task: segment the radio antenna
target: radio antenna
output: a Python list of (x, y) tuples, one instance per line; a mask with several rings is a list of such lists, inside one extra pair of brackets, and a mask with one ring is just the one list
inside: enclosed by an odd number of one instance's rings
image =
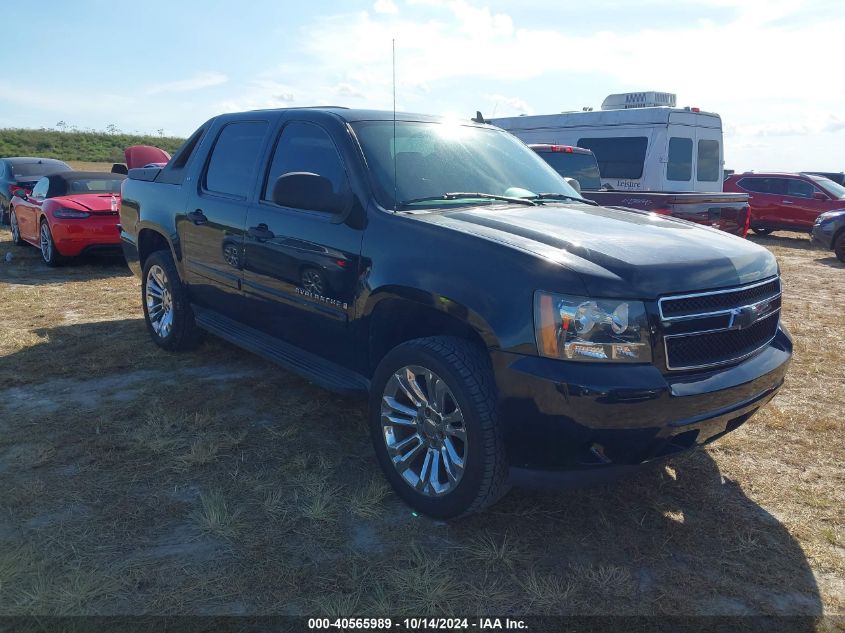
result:
[(393, 103), (393, 152), (394, 208), (394, 212), (397, 212), (398, 200), (397, 164), (396, 156), (397, 152), (396, 143), (396, 67), (395, 44), (395, 37), (392, 41), (392, 81)]

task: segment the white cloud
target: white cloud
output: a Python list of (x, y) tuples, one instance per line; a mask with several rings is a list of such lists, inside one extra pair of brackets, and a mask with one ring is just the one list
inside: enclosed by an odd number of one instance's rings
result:
[(237, 112), (251, 110), (288, 107), (296, 104), (295, 92), (291, 85), (270, 79), (262, 78), (250, 81), (245, 85), (232, 92), (233, 97), (215, 104), (216, 112)]
[(365, 93), (346, 82), (340, 82), (335, 88), (335, 94), (341, 97), (348, 97), (356, 99), (360, 99), (365, 97)]
[(228, 77), (222, 73), (214, 72), (200, 72), (191, 77), (186, 79), (160, 83), (149, 87), (146, 92), (150, 95), (165, 93), (187, 92), (224, 84), (228, 81)]
[(397, 14), (399, 10), (396, 4), (391, 0), (376, 0), (373, 6), (374, 12), (381, 14)]
[[(442, 112), (440, 88), (448, 85), (449, 108), (459, 99), (474, 109), (479, 97), (466, 89), (456, 92), (461, 80), (472, 80), (474, 85), (556, 79), (549, 87), (557, 95), (553, 111), (584, 106), (584, 97), (567, 90), (567, 77), (579, 78), (579, 85), (607, 86), (605, 93), (647, 89), (667, 90), (679, 94), (679, 103), (718, 112), (735, 133), (726, 144), (727, 160), (756, 161), (753, 149), (730, 156), (732, 148), (749, 148), (748, 137), (829, 134), (845, 128), (845, 122), (828, 113), (845, 112), (845, 92), (831, 86), (830, 66), (819, 61), (839, 58), (839, 41), (845, 29), (845, 12), (840, 2), (817, 0), (812, 11), (800, 0), (644, 0), (650, 13), (680, 7), (693, 18), (642, 28), (589, 31), (552, 26), (560, 14), (559, 5), (549, 6), (549, 26), (526, 26), (507, 13), (465, 0), (410, 0), (401, 17), (358, 12), (319, 18), (302, 32), (321, 32), (321, 38), (303, 37), (302, 46), (314, 73), (366, 87), (366, 95), (374, 107), (390, 107), (391, 41), (395, 37), (399, 106), (424, 111)], [(517, 113), (530, 109), (523, 94), (498, 100), (487, 93), (486, 98)], [(715, 6), (726, 10), (726, 20), (695, 20), (697, 10)], [(601, 5), (620, 7), (619, 3), (597, 0)]]
[(523, 99), (516, 97), (511, 97), (495, 94), (485, 95), (487, 100), (493, 103), (494, 109), (489, 114), (489, 119), (498, 116), (509, 116), (515, 114), (533, 114), (533, 110), (529, 104)]

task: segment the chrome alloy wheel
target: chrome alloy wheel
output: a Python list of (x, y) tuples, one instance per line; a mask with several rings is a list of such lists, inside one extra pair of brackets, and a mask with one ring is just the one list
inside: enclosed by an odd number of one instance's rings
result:
[(49, 226), (46, 221), (41, 223), (40, 234), (40, 247), (42, 256), (45, 262), (49, 262), (51, 259), (53, 246)]
[(16, 214), (14, 212), (10, 212), (10, 225), (12, 237), (13, 242), (17, 243), (20, 239), (19, 228), (17, 222)]
[(382, 397), (381, 424), (388, 455), (396, 470), (408, 485), (421, 494), (431, 497), (441, 496), (453, 491), (463, 477), (467, 453), (467, 433), (463, 414), (447, 384), (435, 373), (421, 366), (405, 366), (396, 372), (387, 383)]
[(154, 265), (148, 271), (145, 290), (147, 311), (150, 323), (154, 331), (162, 338), (166, 338), (172, 329), (173, 321), (173, 302), (172, 295), (168, 287), (168, 279), (162, 266)]

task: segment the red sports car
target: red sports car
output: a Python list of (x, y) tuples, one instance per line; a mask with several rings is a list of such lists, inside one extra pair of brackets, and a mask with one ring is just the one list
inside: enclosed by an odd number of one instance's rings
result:
[(121, 253), (120, 238), (118, 229), (121, 185), (126, 176), (121, 174), (97, 172), (65, 171), (40, 178), (29, 195), (21, 191), (11, 200), (10, 221), (13, 241), (17, 244), (27, 242), (39, 247), (44, 261), (50, 266), (57, 266), (69, 257), (91, 254), (117, 254)]

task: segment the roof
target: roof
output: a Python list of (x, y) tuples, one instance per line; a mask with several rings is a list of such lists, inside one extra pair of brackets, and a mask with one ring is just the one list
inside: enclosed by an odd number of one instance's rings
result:
[(593, 154), (592, 150), (575, 146), (552, 143), (529, 143), (528, 147), (535, 151), (545, 151), (552, 152), (552, 148), (565, 148), (567, 149), (558, 150), (562, 153)]
[(33, 157), (3, 157), (2, 160), (6, 160), (11, 162), (14, 164), (36, 164), (40, 163), (49, 164), (58, 163), (67, 164), (58, 159)]
[(614, 125), (662, 125), (670, 122), (695, 121), (695, 124), (704, 127), (721, 127), (721, 120), (718, 114), (707, 112), (695, 112), (690, 109), (662, 107), (646, 107), (642, 108), (563, 112), (554, 114), (491, 118), (487, 122), (505, 129), (523, 130), (564, 127), (604, 127)]
[(100, 171), (77, 171), (71, 170), (47, 175), (46, 177), (50, 179), (59, 179), (67, 181), (73, 180), (86, 179), (125, 179), (127, 175)]
[[(347, 122), (370, 121), (392, 121), (394, 117), (394, 112), (390, 110), (358, 109), (351, 109), (338, 106), (320, 106), (316, 107), (286, 108), (256, 110), (251, 112), (267, 112), (310, 111), (327, 113)], [(449, 117), (417, 113), (395, 112), (396, 121), (433, 122), (440, 122), (453, 120)], [(490, 127), (483, 124), (473, 122), (469, 115), (464, 119), (459, 119), (462, 124), (484, 127)], [(232, 113), (236, 115), (245, 113)]]
[(127, 175), (107, 172), (91, 171), (66, 171), (43, 176), (49, 180), (48, 189), (46, 197), (51, 198), (68, 195), (73, 192), (71, 182), (88, 179), (105, 180), (121, 180), (126, 179)]
[(809, 175), (807, 173), (791, 172), (748, 171), (747, 172), (733, 173), (729, 177), (802, 177)]

